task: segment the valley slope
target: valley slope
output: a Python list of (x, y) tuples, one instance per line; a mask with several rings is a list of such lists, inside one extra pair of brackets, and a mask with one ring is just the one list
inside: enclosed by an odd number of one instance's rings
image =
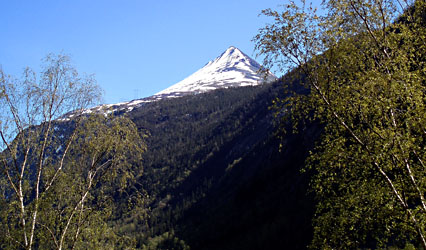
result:
[[(310, 125), (298, 134), (288, 134), (280, 140), (280, 121), (276, 119), (276, 111), (272, 107), (274, 99), (283, 97), (283, 85), (297, 91), (304, 91), (289, 77), (270, 83), (277, 78), (271, 74), (265, 78), (259, 73), (260, 65), (235, 47), (230, 47), (220, 56), (186, 79), (150, 97), (123, 103), (99, 106), (86, 111), (86, 113), (112, 113), (127, 116), (134, 122), (142, 136), (146, 136), (147, 149), (136, 175), (140, 177), (133, 186), (115, 200), (116, 208), (111, 222), (118, 233), (136, 241), (136, 248), (163, 249), (183, 249), (187, 246), (194, 249), (305, 249), (312, 237), (311, 219), (314, 211), (312, 197), (307, 194), (309, 175), (300, 171), (320, 129), (315, 125)], [(131, 196), (144, 196), (144, 204), (128, 204)], [(72, 113), (62, 119), (71, 119)]]
[[(277, 136), (279, 125), (274, 119), (274, 110), (270, 108), (272, 101), (282, 93), (282, 81), (261, 86), (220, 89), (203, 94), (187, 96), (148, 103), (127, 113), (141, 131), (150, 135), (147, 139), (148, 149), (143, 163), (144, 173), (139, 181), (138, 188), (147, 191), (149, 212), (148, 226), (135, 220), (133, 229), (121, 232), (137, 238), (140, 246), (168, 232), (173, 232), (174, 236), (184, 241), (193, 249), (273, 249), (284, 245), (296, 249), (304, 249), (311, 239), (311, 219), (313, 211), (313, 205), (311, 197), (307, 195), (308, 176), (299, 172), (319, 130), (316, 126), (312, 126), (307, 133), (287, 135), (282, 142)], [(284, 147), (280, 152), (280, 143)]]

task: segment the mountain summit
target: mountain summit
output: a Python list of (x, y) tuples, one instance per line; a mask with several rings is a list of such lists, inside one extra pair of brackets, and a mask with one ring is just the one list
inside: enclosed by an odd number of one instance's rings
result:
[[(209, 62), (202, 68), (183, 80), (163, 90), (152, 96), (127, 102), (112, 104), (105, 104), (85, 110), (84, 113), (109, 113), (117, 111), (130, 111), (146, 103), (167, 98), (172, 98), (192, 94), (198, 94), (222, 88), (260, 85), (266, 82), (271, 82), (277, 79), (272, 73), (268, 72), (266, 78), (260, 73), (261, 65), (237, 48), (232, 46), (217, 58)], [(75, 116), (74, 112), (70, 112), (59, 119), (61, 120), (67, 120)]]
[(151, 98), (158, 99), (183, 96), (189, 94), (196, 94), (222, 88), (259, 85), (265, 82), (270, 82), (276, 80), (276, 77), (271, 73), (268, 74), (266, 78), (260, 73), (261, 65), (237, 48), (232, 46), (231, 46), (220, 56), (209, 62), (202, 68), (183, 80), (156, 94)]

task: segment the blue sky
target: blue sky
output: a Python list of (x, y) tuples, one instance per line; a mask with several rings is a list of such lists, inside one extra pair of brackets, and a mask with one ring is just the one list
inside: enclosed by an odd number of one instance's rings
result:
[(104, 89), (104, 103), (115, 103), (150, 96), (185, 78), (225, 51), (231, 45), (239, 48), (248, 55), (254, 57), (254, 45), (251, 40), (265, 23), (273, 20), (258, 16), (262, 9), (269, 8), (275, 9), (287, 1), (279, 0), (217, 0), (213, 1), (195, 0), (131, 0), (114, 1), (110, 0), (75, 0), (71, 1), (61, 0), (20, 0), (12, 1), (0, 0), (0, 64), (6, 73), (19, 77), (24, 67), (29, 66), (37, 71), (43, 57), (50, 53), (64, 53), (70, 55), (73, 63), (79, 72), (94, 73), (99, 85)]

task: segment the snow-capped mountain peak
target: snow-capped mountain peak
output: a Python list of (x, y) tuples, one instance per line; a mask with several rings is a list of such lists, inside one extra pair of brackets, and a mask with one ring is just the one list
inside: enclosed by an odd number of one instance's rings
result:
[(217, 68), (228, 69), (228, 70), (233, 68), (243, 61), (243, 63), (245, 62), (257, 68), (261, 67), (257, 62), (246, 55), (237, 48), (232, 46), (231, 46), (220, 56), (214, 60), (209, 62), (206, 66), (210, 66), (215, 63)]
[[(106, 115), (113, 112), (120, 111), (128, 112), (146, 103), (167, 98), (179, 97), (185, 95), (202, 93), (222, 88), (246, 86), (253, 86), (276, 80), (276, 77), (270, 72), (266, 77), (260, 72), (261, 65), (238, 49), (238, 48), (231, 46), (217, 58), (209, 62), (202, 68), (183, 80), (165, 89), (150, 97), (119, 103), (102, 105), (85, 110), (82, 114), (88, 114), (93, 112), (97, 113), (101, 113)], [(70, 112), (58, 120), (68, 120), (75, 116), (77, 112)]]
[(271, 73), (268, 74), (266, 78), (259, 72), (261, 65), (238, 49), (238, 48), (231, 46), (217, 58), (209, 62), (202, 68), (193, 74), (181, 81), (164, 90), (159, 92), (152, 97), (154, 99), (160, 99), (173, 97), (177, 97), (189, 94), (197, 94), (221, 88), (258, 85), (263, 83), (276, 80), (276, 77)]

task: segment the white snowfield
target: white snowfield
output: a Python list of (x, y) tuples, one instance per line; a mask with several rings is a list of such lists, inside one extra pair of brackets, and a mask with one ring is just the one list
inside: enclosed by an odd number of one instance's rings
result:
[[(238, 48), (231, 46), (220, 56), (208, 63), (202, 68), (185, 79), (149, 97), (130, 101), (113, 104), (108, 104), (102, 105), (85, 110), (83, 113), (90, 113), (94, 112), (106, 115), (112, 112), (121, 111), (128, 112), (146, 103), (167, 98), (174, 98), (191, 94), (198, 94), (222, 88), (246, 86), (254, 86), (274, 81), (278, 78), (269, 72), (266, 76), (260, 72), (261, 65), (238, 49)], [(68, 120), (74, 116), (76, 112), (70, 112), (57, 120)]]
[(206, 64), (205, 66), (185, 79), (175, 84), (170, 87), (159, 92), (152, 96), (155, 99), (159, 99), (182, 96), (188, 94), (197, 94), (221, 88), (248, 86), (253, 86), (261, 84), (265, 82), (271, 82), (277, 79), (271, 72), (266, 77), (258, 71), (261, 69), (261, 65), (238, 49), (238, 48), (231, 46), (220, 56)]

